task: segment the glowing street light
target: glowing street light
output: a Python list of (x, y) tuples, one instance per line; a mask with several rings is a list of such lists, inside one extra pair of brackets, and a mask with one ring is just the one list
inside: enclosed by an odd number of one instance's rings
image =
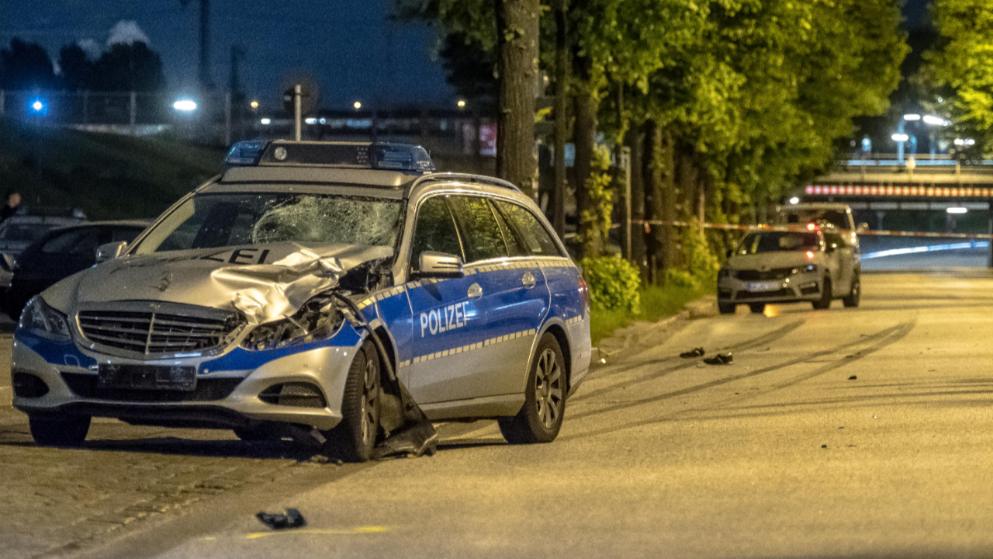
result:
[(461, 98), (456, 101), (456, 106), (459, 110), (463, 110), (467, 108), (468, 102), (464, 99)]
[(40, 99), (34, 99), (30, 104), (31, 110), (36, 113), (43, 113), (46, 107), (45, 103)]
[(794, 196), (789, 199), (789, 204), (792, 205), (796, 205), (800, 203), (800, 198), (796, 196)]
[(352, 104), (353, 109), (357, 111), (362, 109), (363, 105), (361, 101), (359, 100), (355, 100)]
[(954, 145), (961, 147), (969, 147), (975, 145), (975, 140), (971, 138), (955, 138), (953, 141)]
[(258, 110), (260, 106), (260, 102), (256, 99), (252, 99), (249, 103), (249, 107), (254, 111)]
[(174, 110), (181, 112), (189, 113), (197, 110), (198, 104), (193, 99), (185, 98), (180, 98), (175, 101), (172, 106), (173, 106)]
[(940, 127), (948, 126), (951, 122), (939, 116), (933, 115), (925, 115), (921, 118), (926, 125), (935, 126), (942, 126)]
[(271, 122), (271, 118), (267, 117), (263, 117), (259, 121), (261, 125), (266, 126), (270, 125), (272, 121)]
[(909, 139), (909, 135), (905, 133), (898, 133), (891, 134), (891, 138), (894, 142), (901, 143), (907, 142)]
[(953, 215), (962, 215), (968, 213), (968, 208), (964, 207), (949, 207), (945, 209), (947, 213)]
[(912, 122), (920, 121), (922, 117), (921, 116), (920, 114), (914, 113), (904, 114), (903, 118), (905, 121)]

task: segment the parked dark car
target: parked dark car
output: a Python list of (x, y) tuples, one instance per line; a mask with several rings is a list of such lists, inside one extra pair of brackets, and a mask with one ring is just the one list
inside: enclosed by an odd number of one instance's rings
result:
[(120, 241), (130, 242), (148, 225), (149, 221), (132, 220), (120, 221), (89, 222), (79, 225), (53, 229), (23, 251), (17, 260), (10, 286), (2, 298), (3, 310), (12, 318), (16, 319), (29, 299), (61, 279), (93, 265), (96, 261), (96, 249), (103, 244)]

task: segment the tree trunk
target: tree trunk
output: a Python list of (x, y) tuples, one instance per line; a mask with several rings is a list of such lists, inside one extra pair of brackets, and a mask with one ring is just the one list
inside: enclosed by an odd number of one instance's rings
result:
[(625, 141), (630, 150), (631, 180), (631, 207), (632, 221), (631, 232), (632, 236), (631, 243), (632, 250), (631, 261), (638, 267), (641, 272), (643, 279), (648, 279), (647, 273), (645, 227), (642, 222), (645, 218), (645, 196), (643, 150), (645, 135), (639, 126), (632, 126), (627, 131)]
[(674, 149), (671, 134), (666, 131), (656, 122), (651, 122), (648, 126), (647, 138), (648, 148), (646, 152), (648, 156), (645, 162), (649, 179), (646, 191), (646, 212), (649, 220), (662, 221), (662, 225), (652, 224), (646, 239), (650, 280), (655, 284), (663, 283), (665, 269), (673, 263), (675, 251), (674, 236), (675, 228), (671, 225), (675, 215), (673, 190), (674, 176)]
[[(575, 95), (574, 122), (575, 161), (574, 165), (576, 176), (576, 203), (580, 238), (586, 239), (599, 233), (590, 230), (595, 223), (583, 219), (584, 212), (590, 209), (590, 201), (587, 189), (587, 183), (592, 173), (593, 152), (595, 147), (596, 120), (597, 112), (596, 101), (587, 87), (583, 86), (577, 87)], [(596, 256), (584, 254), (583, 256)]]
[(565, 229), (566, 167), (565, 162), (565, 146), (568, 140), (568, 117), (567, 112), (569, 69), (569, 57), (567, 40), (568, 34), (567, 21), (568, 0), (557, 0), (555, 6), (556, 37), (555, 52), (554, 146), (554, 177), (552, 222), (556, 231), (560, 236), (564, 235)]
[(499, 103), (497, 149), (497, 175), (517, 185), (530, 196), (534, 195), (537, 166), (534, 153), (535, 149), (534, 127), (535, 113), (535, 94), (538, 81), (538, 57), (540, 0), (495, 0), (499, 58)]

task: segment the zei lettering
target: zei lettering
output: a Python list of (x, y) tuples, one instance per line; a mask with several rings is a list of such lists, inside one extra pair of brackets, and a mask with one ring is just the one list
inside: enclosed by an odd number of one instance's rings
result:
[(419, 319), (420, 323), (420, 334), (422, 338), (427, 334), (436, 335), (465, 327), (467, 323), (467, 311), (468, 301), (446, 306), (431, 310), (425, 313), (420, 313)]

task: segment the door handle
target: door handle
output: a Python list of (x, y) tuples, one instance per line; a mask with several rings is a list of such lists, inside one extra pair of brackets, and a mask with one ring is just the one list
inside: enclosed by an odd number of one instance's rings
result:
[(535, 277), (533, 273), (528, 271), (522, 275), (521, 280), (523, 286), (529, 289), (534, 287), (537, 282)]
[(483, 290), (478, 283), (473, 283), (468, 287), (467, 294), (468, 299), (477, 299), (483, 296)]

